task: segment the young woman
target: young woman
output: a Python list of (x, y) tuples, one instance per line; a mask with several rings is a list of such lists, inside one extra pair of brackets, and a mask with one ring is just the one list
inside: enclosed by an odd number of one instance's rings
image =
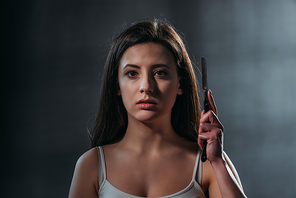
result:
[[(206, 112), (200, 112), (198, 93), (194, 71), (183, 42), (172, 26), (162, 22), (154, 21), (148, 21), (135, 24), (123, 31), (114, 41), (106, 61), (98, 113), (92, 136), (92, 148), (81, 156), (77, 162), (69, 194), (70, 198), (118, 197), (123, 198), (151, 197), (182, 198), (218, 197), (231, 198), (245, 197), (239, 178), (232, 164), (224, 152), (222, 143), (223, 127), (217, 116), (217, 112), (212, 93), (208, 92), (210, 111)], [(204, 164), (199, 160), (204, 140), (208, 141), (207, 148), (207, 160)]]

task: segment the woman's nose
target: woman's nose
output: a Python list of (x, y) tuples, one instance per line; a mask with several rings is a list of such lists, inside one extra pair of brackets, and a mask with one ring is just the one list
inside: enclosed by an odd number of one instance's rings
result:
[(140, 83), (139, 91), (142, 93), (152, 93), (154, 90), (154, 79), (150, 78), (152, 77), (147, 76), (143, 76)]

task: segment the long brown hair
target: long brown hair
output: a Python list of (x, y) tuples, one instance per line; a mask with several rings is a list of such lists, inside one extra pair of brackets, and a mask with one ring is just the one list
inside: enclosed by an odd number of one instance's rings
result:
[(176, 61), (178, 76), (181, 77), (180, 84), (183, 94), (177, 96), (176, 101), (172, 109), (171, 122), (176, 133), (190, 141), (196, 141), (197, 139), (200, 116), (200, 107), (195, 75), (192, 64), (189, 57), (184, 44), (181, 38), (171, 25), (166, 22), (156, 21), (147, 21), (136, 23), (126, 29), (114, 40), (110, 50), (105, 65), (99, 103), (98, 112), (94, 127), (91, 133), (91, 147), (118, 142), (124, 136), (127, 126), (127, 113), (122, 101), (121, 96), (117, 96), (118, 86), (118, 70), (119, 62), (124, 52), (130, 47), (140, 43), (155, 42), (163, 45), (171, 51)]

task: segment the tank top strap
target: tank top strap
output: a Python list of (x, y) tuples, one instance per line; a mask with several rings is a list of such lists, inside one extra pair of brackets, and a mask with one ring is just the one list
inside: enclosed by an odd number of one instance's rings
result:
[(201, 150), (202, 149), (198, 148), (196, 159), (196, 160), (193, 173), (192, 180), (196, 180), (194, 179), (197, 178), (197, 182), (200, 184), (201, 184), (202, 174), (202, 170), (201, 155)]
[(102, 146), (98, 146), (97, 148), (98, 152), (99, 163), (98, 172), (98, 179), (99, 189), (102, 185), (102, 184), (106, 179), (106, 170), (105, 159), (103, 150)]

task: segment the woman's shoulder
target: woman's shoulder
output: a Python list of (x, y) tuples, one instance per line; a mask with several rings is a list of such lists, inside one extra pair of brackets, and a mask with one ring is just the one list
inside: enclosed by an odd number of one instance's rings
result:
[(95, 148), (92, 148), (87, 151), (81, 155), (77, 161), (76, 166), (93, 166), (94, 164), (98, 164), (98, 154), (97, 147), (93, 147)]
[(75, 172), (82, 172), (82, 174), (87, 175), (95, 175), (94, 172), (98, 172), (98, 164), (99, 166), (98, 160), (99, 160), (98, 156), (98, 152), (96, 147), (94, 147), (82, 154), (77, 161), (75, 169)]
[(98, 172), (99, 161), (98, 152), (96, 147), (90, 149), (81, 155), (77, 161), (75, 168), (75, 172), (82, 173), (80, 174), (91, 176), (89, 177), (94, 177), (94, 179), (96, 179), (98, 178), (93, 176), (95, 175), (96, 176)]
[(97, 148), (92, 148), (81, 155), (77, 161), (72, 181), (70, 190), (69, 197), (83, 197), (80, 195), (88, 195), (88, 197), (94, 197), (97, 195), (98, 187), (98, 155)]

